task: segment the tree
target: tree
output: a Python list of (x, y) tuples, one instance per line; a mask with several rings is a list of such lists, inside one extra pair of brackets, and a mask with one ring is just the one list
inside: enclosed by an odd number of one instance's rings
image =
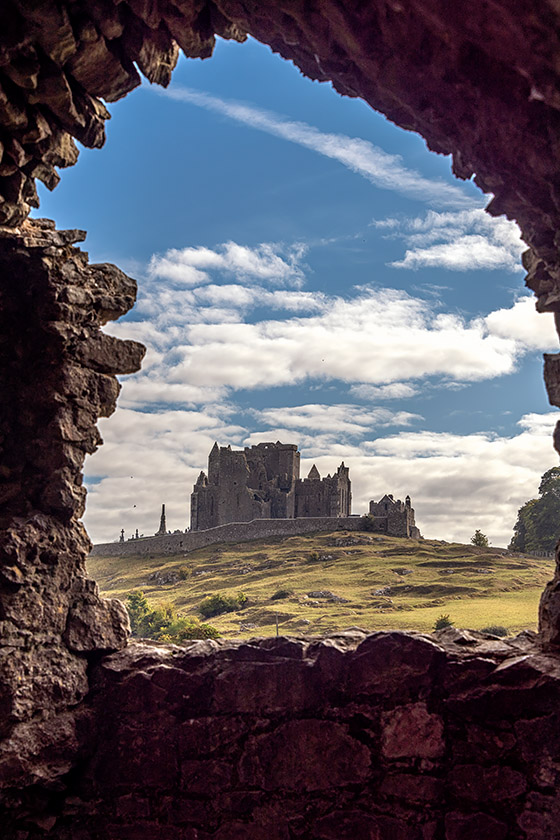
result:
[(528, 552), (537, 551), (553, 551), (560, 534), (560, 467), (553, 467), (543, 474), (539, 487), (539, 498), (529, 500), (519, 509), (512, 539), (509, 546), (510, 550), (524, 551)]
[(141, 635), (139, 631), (143, 624), (150, 610), (147, 599), (142, 591), (134, 591), (127, 596), (126, 606), (129, 616), (131, 627), (132, 636)]
[(483, 547), (488, 547), (489, 543), (487, 536), (477, 529), (474, 534), (471, 538), (471, 543), (476, 546)]

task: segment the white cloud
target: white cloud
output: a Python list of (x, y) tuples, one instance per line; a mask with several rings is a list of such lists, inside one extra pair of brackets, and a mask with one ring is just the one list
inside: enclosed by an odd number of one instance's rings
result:
[(297, 383), (312, 379), (378, 384), (385, 384), (436, 375), (471, 381), (480, 380), (512, 372), (522, 347), (512, 339), (490, 334), (482, 320), (466, 322), (456, 316), (436, 313), (431, 304), (400, 291), (367, 289), (349, 299), (331, 297), (321, 313), (308, 316), (248, 323), (195, 324), (185, 329), (186, 343), (176, 349), (177, 361), (169, 373), (170, 381), (201, 385), (259, 388)]
[[(437, 376), (439, 387), (450, 387), (512, 373), (525, 352), (557, 347), (552, 316), (537, 314), (529, 296), (508, 307), (469, 321), (438, 310), (438, 305), (398, 290), (359, 288), (348, 298), (310, 292), (215, 283), (189, 290), (171, 291), (154, 282), (142, 291), (140, 313), (152, 321), (126, 321), (108, 326), (108, 333), (145, 342), (149, 349), (143, 373), (125, 382), (120, 404), (131, 406), (165, 401), (189, 405), (213, 402), (234, 388), (258, 389), (303, 383), (349, 382), (352, 396), (369, 401), (412, 398), (418, 391), (418, 380)], [(251, 323), (246, 317), (255, 309), (262, 309), (268, 317)], [(281, 317), (270, 317), (275, 310), (285, 310)]]
[(253, 248), (230, 241), (219, 246), (214, 250), (202, 246), (168, 250), (162, 255), (154, 255), (149, 262), (148, 277), (164, 279), (175, 285), (190, 287), (199, 286), (212, 280), (209, 271), (221, 271), (248, 282), (262, 281), (299, 286), (303, 278), (303, 273), (299, 264), (306, 250), (305, 246), (298, 244), (286, 248), (280, 243), (263, 243)]
[(404, 382), (395, 382), (385, 385), (371, 385), (363, 384), (350, 386), (349, 393), (357, 398), (370, 401), (380, 400), (403, 399), (407, 399), (415, 396), (419, 393), (419, 389), (415, 386)]
[(276, 114), (245, 103), (230, 101), (188, 88), (172, 87), (158, 94), (216, 112), (252, 128), (281, 138), (314, 151), (324, 156), (335, 160), (380, 188), (394, 191), (429, 204), (436, 204), (440, 206), (459, 207), (472, 206), (478, 203), (468, 198), (459, 186), (437, 179), (428, 179), (405, 166), (400, 155), (390, 154), (368, 141), (339, 134), (327, 133), (305, 123), (287, 120)]
[(272, 435), (276, 440), (276, 436), (289, 430), (292, 436), (296, 430), (299, 438), (302, 433), (308, 436), (309, 432), (327, 434), (335, 441), (340, 434), (362, 437), (372, 429), (393, 426), (409, 426), (412, 422), (423, 419), (420, 415), (402, 411), (393, 412), (383, 408), (369, 409), (350, 404), (309, 404), (296, 406), (256, 410), (252, 413), (262, 423), (276, 428)]
[(545, 351), (559, 351), (559, 341), (554, 322), (553, 313), (537, 313), (535, 306), (535, 299), (531, 294), (518, 299), (512, 307), (499, 309), (486, 316), (483, 320), (488, 331), (493, 335), (512, 338), (529, 348)]
[(195, 386), (184, 383), (174, 384), (148, 376), (139, 376), (125, 380), (119, 402), (119, 408), (141, 408), (150, 404), (179, 405), (190, 407), (213, 404), (222, 400), (227, 394), (227, 388), (213, 388), (201, 386)]
[(372, 226), (389, 231), (388, 236), (404, 238), (407, 247), (404, 258), (390, 263), (393, 267), (405, 269), (436, 267), (456, 271), (463, 271), (480, 269), (491, 270), (501, 269), (513, 272), (523, 272), (520, 257), (526, 246), (521, 239), (519, 229), (515, 223), (503, 218), (491, 217), (481, 209), (472, 209), (456, 212), (442, 212), (428, 211), (424, 217), (400, 220), (393, 218), (373, 221)]

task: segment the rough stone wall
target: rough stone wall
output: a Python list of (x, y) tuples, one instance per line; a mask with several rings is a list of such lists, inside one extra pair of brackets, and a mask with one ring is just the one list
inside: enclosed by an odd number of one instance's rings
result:
[[(35, 177), (52, 189), (59, 178), (55, 168), (73, 164), (78, 156), (72, 137), (92, 148), (103, 144), (106, 106), (140, 82), (137, 67), (151, 82), (167, 83), (180, 46), (188, 56), (209, 56), (215, 33), (241, 39), (246, 30), (294, 62), (311, 78), (331, 80), (343, 94), (360, 96), (399, 125), (421, 132), (433, 150), (453, 154), (454, 172), (494, 194), (489, 210), (517, 219), (531, 248), (524, 261), (541, 310), (560, 311), (558, 140), (560, 121), (559, 7), (557, 0), (473, 0), (467, 8), (441, 0), (274, 0), (121, 0), (5, 0), (0, 9), (0, 222), (21, 229), (1, 236), (3, 329), (0, 371), (3, 398), (0, 546), (0, 735), (0, 783), (4, 789), (2, 831), (7, 840), (175, 839), (368, 838), (379, 840), (554, 840), (559, 837), (558, 657), (494, 642), (476, 647), (469, 639), (442, 651), (431, 642), (404, 635), (365, 638), (356, 649), (346, 640), (310, 644), (283, 640), (250, 645), (195, 645), (187, 653), (132, 649), (96, 666), (96, 657), (124, 643), (123, 611), (101, 601), (82, 573), (88, 541), (76, 520), (84, 503), (79, 477), (84, 454), (96, 446), (95, 417), (112, 409), (117, 388), (112, 374), (136, 369), (140, 348), (99, 335), (98, 324), (127, 310), (134, 296), (130, 282), (114, 269), (89, 267), (71, 246), (74, 235), (22, 223), (31, 205), (36, 207)], [(560, 575), (556, 576), (541, 603), (542, 641), (560, 645)], [(545, 372), (552, 404), (560, 402), (560, 361), (550, 355)], [(96, 690), (86, 695), (88, 663)]]
[(377, 504), (373, 499), (369, 505), (369, 512), (370, 516), (379, 517), (384, 517), (386, 524), (386, 532), (394, 536), (407, 537), (417, 539), (421, 537), (420, 532), (415, 523), (415, 512), (410, 503), (410, 497), (406, 496), (406, 504), (399, 500), (395, 501), (391, 495), (385, 495)]
[[(85, 560), (91, 544), (78, 518), (83, 514), (85, 498), (81, 472), (85, 455), (94, 451), (101, 441), (95, 424), (99, 416), (108, 416), (114, 409), (119, 387), (114, 374), (137, 370), (145, 348), (134, 342), (122, 342), (100, 333), (100, 325), (126, 312), (135, 300), (136, 284), (111, 265), (88, 265), (87, 255), (72, 245), (86, 236), (80, 231), (56, 231), (49, 220), (24, 222), (18, 230), (0, 229), (0, 392), (3, 400), (0, 427), (0, 733), (0, 787), (20, 776), (28, 784), (61, 771), (59, 761), (68, 768), (69, 743), (77, 744), (75, 724), (66, 711), (86, 696), (88, 657), (94, 652), (118, 649), (126, 644), (128, 620), (120, 602), (100, 600), (94, 583), (86, 579)], [(37, 757), (50, 743), (52, 748), (47, 761)], [(60, 758), (53, 743), (64, 746), (65, 758)]]
[(337, 530), (360, 530), (362, 526), (361, 517), (342, 517), (335, 519), (328, 517), (320, 518), (283, 519), (260, 519), (244, 523), (231, 523), (200, 531), (191, 531), (182, 533), (128, 540), (124, 543), (118, 542), (99, 544), (93, 547), (91, 554), (100, 556), (113, 557), (140, 555), (166, 555), (185, 553), (210, 545), (229, 542), (236, 543), (276, 536), (290, 536), (309, 533)]
[(316, 471), (316, 477), (309, 476), (297, 482), (295, 488), (295, 517), (318, 517), (322, 516), (339, 517), (346, 517), (351, 515), (351, 483), (349, 477), (349, 469), (342, 464), (334, 475), (321, 478)]
[(79, 712), (82, 737), (80, 761), (69, 775), (60, 774), (56, 788), (37, 784), (19, 805), (2, 814), (3, 840), (294, 840), (559, 840), (560, 834), (560, 669), (558, 657), (541, 654), (529, 634), (508, 642), (450, 629), (431, 637), (393, 632), (369, 634), (356, 630), (321, 639), (282, 638), (243, 642), (195, 642), (181, 649), (135, 644), (92, 667), (90, 700)]

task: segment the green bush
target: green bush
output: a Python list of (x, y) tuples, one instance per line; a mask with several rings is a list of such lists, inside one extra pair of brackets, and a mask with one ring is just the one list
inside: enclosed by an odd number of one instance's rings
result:
[(129, 594), (127, 597), (126, 607), (128, 612), (131, 626), (131, 631), (133, 636), (141, 635), (140, 630), (150, 610), (148, 602), (142, 591), (136, 591)]
[(130, 619), (132, 635), (136, 637), (150, 638), (158, 641), (179, 643), (187, 639), (197, 639), (216, 638), (220, 636), (219, 631), (211, 625), (200, 623), (196, 617), (178, 617), (174, 604), (165, 604), (154, 609), (151, 608), (143, 592), (138, 591), (128, 594), (126, 605)]
[(187, 580), (191, 573), (191, 571), (189, 567), (185, 565), (181, 565), (178, 569), (178, 575), (180, 580)]
[(476, 546), (481, 547), (488, 547), (489, 545), (488, 537), (484, 534), (478, 529), (477, 529), (474, 534), (471, 538), (471, 543)]
[(279, 589), (271, 596), (271, 600), (276, 600), (285, 599), (289, 597), (295, 593), (292, 589), (284, 588)]
[(378, 529), (378, 527), (375, 518), (372, 514), (366, 514), (361, 517), (360, 524), (360, 530), (372, 532)]
[(491, 625), (481, 629), (481, 632), (490, 634), (501, 637), (509, 636), (509, 631), (506, 627), (499, 625)]
[(453, 623), (450, 618), (449, 614), (441, 614), (437, 619), (434, 624), (434, 630), (439, 630), (444, 629), (448, 627), (452, 627)]
[(248, 599), (245, 593), (241, 592), (236, 595), (226, 595), (216, 594), (209, 596), (203, 600), (199, 606), (199, 610), (203, 617), (208, 618), (219, 615), (224, 613), (236, 611), (245, 605)]
[(219, 638), (221, 634), (216, 628), (209, 624), (200, 622), (196, 617), (188, 617), (186, 618), (178, 618), (170, 624), (166, 630), (159, 638), (160, 641), (168, 643), (180, 643), (186, 640), (199, 639), (214, 639)]

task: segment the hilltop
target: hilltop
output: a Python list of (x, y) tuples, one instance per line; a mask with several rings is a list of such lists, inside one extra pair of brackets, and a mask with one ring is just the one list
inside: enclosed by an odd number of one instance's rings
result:
[(271, 538), (242, 543), (213, 545), (185, 555), (111, 558), (96, 555), (88, 560), (88, 573), (97, 580), (103, 596), (124, 599), (133, 591), (142, 590), (153, 607), (171, 601), (181, 615), (197, 615), (200, 602), (211, 594), (234, 595), (243, 591), (249, 599), (241, 610), (211, 618), (211, 623), (227, 636), (275, 635), (277, 615), (280, 634), (325, 633), (357, 625), (370, 631), (393, 628), (429, 631), (440, 614), (448, 614), (456, 626), (480, 629), (489, 625), (503, 625), (511, 632), (536, 628), (538, 603), (542, 589), (553, 573), (554, 560), (509, 554), (502, 550), (429, 540), (416, 540), (356, 532), (338, 532)]

